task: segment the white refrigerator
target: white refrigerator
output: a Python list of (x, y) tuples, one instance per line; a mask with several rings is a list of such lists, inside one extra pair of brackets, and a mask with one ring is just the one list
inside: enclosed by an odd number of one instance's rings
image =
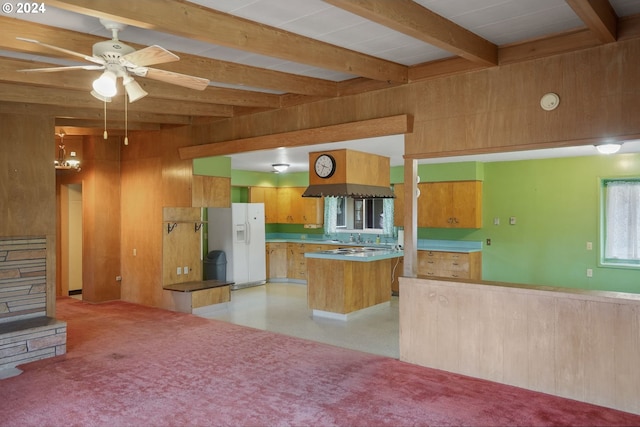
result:
[(266, 275), (264, 203), (232, 203), (232, 208), (208, 208), (208, 251), (221, 250), (225, 252), (227, 264), (226, 269), (226, 280), (234, 283), (230, 289), (259, 285), (266, 283)]

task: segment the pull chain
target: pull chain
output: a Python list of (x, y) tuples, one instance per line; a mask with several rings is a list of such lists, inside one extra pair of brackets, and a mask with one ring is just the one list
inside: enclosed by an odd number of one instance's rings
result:
[(127, 107), (128, 101), (128, 95), (125, 91), (125, 132), (124, 145), (127, 146), (128, 144), (128, 105)]
[(107, 120), (106, 116), (107, 112), (107, 102), (105, 97), (104, 106), (104, 129), (103, 138), (106, 140), (108, 138), (107, 127)]

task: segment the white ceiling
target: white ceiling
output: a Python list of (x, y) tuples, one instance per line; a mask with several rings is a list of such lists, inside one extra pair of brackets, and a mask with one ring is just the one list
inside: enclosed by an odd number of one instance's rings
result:
[[(335, 45), (408, 66), (424, 63), (453, 56), (453, 54), (334, 6), (321, 0), (191, 0), (192, 3)], [(584, 23), (564, 0), (414, 0), (415, 2), (499, 46), (520, 42), (585, 27)], [(129, 26), (120, 33), (120, 40), (146, 45), (157, 44), (169, 50), (284, 72), (339, 82), (358, 76), (212, 44), (146, 29)], [(347, 148), (371, 152), (390, 157), (392, 166), (403, 164), (403, 142), (401, 136), (387, 137), (302, 148), (274, 150), (268, 153), (261, 152), (245, 153), (232, 156), (232, 168), (269, 172), (272, 163), (290, 163), (292, 171), (307, 170), (308, 152), (326, 149)], [(11, 14), (14, 18), (110, 38), (111, 33), (102, 26), (97, 18), (47, 6), (45, 14)], [(455, 161), (472, 160), (491, 161), (535, 157), (595, 155), (593, 146), (496, 155), (466, 156)], [(619, 18), (640, 13), (640, 0), (608, 0)], [(72, 65), (69, 61), (14, 52), (0, 51), (1, 56)], [(269, 89), (238, 86), (212, 81), (210, 85), (273, 93), (280, 93)], [(636, 143), (626, 144), (625, 151), (639, 151)], [(429, 159), (419, 163), (445, 162), (453, 159)]]

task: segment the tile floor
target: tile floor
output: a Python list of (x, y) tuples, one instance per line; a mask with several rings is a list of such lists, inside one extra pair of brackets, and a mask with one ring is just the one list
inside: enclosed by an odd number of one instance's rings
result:
[(307, 306), (306, 285), (293, 283), (267, 283), (269, 284), (232, 291), (230, 303), (225, 307), (206, 312), (200, 312), (199, 316), (230, 322), (236, 324), (274, 332), (393, 358), (399, 358), (398, 296), (393, 296), (390, 303), (366, 309), (351, 316), (347, 321), (315, 317)]

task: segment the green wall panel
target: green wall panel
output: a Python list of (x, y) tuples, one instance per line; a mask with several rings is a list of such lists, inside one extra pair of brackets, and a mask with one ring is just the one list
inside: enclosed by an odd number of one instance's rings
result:
[[(418, 229), (418, 237), (427, 239), (479, 240), (485, 243), (483, 250), (483, 280), (586, 289), (640, 293), (640, 270), (605, 267), (598, 266), (600, 245), (599, 238), (600, 209), (599, 204), (600, 179), (605, 177), (640, 176), (640, 155), (597, 156), (557, 159), (486, 163), (484, 167), (483, 202), (483, 229), (477, 230)], [(593, 270), (593, 277), (588, 278), (585, 271), (589, 268)], [(593, 250), (586, 250), (586, 242), (593, 242)], [(516, 217), (515, 225), (509, 225), (509, 217)], [(499, 225), (494, 225), (494, 218), (499, 218)], [(486, 246), (486, 239), (491, 239), (491, 246)]]
[(219, 156), (217, 157), (198, 158), (193, 160), (193, 173), (199, 175), (203, 175), (223, 177), (232, 177), (231, 164), (231, 158)]

